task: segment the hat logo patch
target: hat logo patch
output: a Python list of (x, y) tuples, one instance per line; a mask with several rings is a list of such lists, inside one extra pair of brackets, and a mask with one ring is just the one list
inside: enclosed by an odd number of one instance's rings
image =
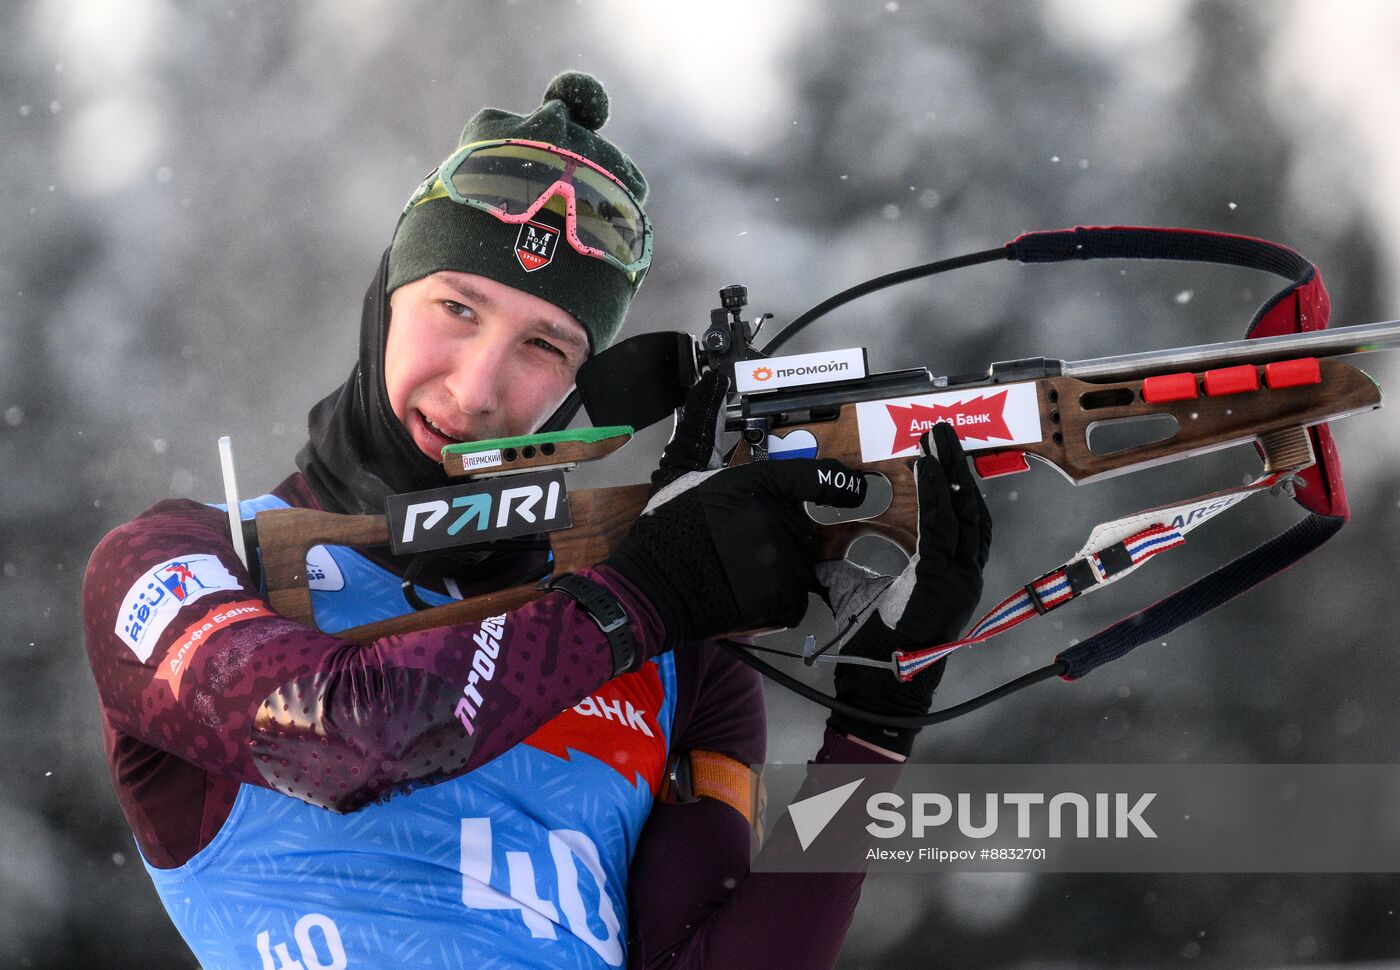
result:
[(558, 229), (533, 221), (527, 221), (521, 225), (515, 245), (515, 253), (520, 264), (526, 272), (532, 272), (549, 265), (555, 253), (560, 233)]

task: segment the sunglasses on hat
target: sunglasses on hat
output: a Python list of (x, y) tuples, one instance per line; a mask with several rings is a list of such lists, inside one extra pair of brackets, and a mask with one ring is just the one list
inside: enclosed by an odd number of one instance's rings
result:
[(458, 203), (485, 211), (507, 224), (525, 223), (547, 206), (557, 211), (556, 198), (563, 198), (566, 239), (575, 250), (585, 256), (602, 260), (625, 272), (635, 287), (651, 263), (652, 228), (639, 202), (617, 177), (585, 157), (550, 144), (516, 139), (505, 139), (472, 143), (461, 147), (419, 185), (403, 211), (434, 198), (447, 197)]

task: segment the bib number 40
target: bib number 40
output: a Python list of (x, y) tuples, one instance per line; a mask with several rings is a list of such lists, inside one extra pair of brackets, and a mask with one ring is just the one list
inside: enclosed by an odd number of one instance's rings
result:
[[(265, 930), (256, 935), (256, 943), (262, 962), (262, 970), (346, 970), (348, 961), (338, 928), (330, 917), (317, 913), (310, 913), (301, 917), (295, 925), (293, 935), (301, 960), (293, 958), (286, 942), (272, 943), (270, 933)], [(319, 947), (311, 934), (314, 929), (320, 937)], [(328, 954), (329, 962), (321, 960), (321, 953)]]
[[(567, 829), (551, 830), (547, 836), (557, 889), (558, 906), (540, 896), (534, 865), (529, 852), (508, 850), (505, 854), (509, 885), (508, 895), (490, 886), (493, 857), (493, 842), (490, 818), (461, 819), (461, 848), (462, 900), (467, 907), (480, 910), (518, 910), (532, 937), (539, 939), (557, 939), (555, 925), (561, 921), (561, 914), (571, 933), (591, 948), (608, 966), (622, 967), (624, 960), (620, 921), (606, 887), (606, 879), (595, 843), (582, 832)], [(579, 862), (596, 886), (599, 909), (591, 916), (579, 888)], [(603, 934), (594, 933), (595, 925), (601, 925)]]

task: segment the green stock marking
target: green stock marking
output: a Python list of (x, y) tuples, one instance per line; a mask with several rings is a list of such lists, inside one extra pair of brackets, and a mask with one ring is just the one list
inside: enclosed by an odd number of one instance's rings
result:
[(594, 443), (617, 437), (633, 435), (634, 429), (630, 426), (607, 426), (601, 427), (568, 430), (453, 444), (443, 448), (442, 456), (472, 454), (484, 451), (511, 448), (519, 449), (529, 446), (539, 446), (543, 444), (576, 443)]

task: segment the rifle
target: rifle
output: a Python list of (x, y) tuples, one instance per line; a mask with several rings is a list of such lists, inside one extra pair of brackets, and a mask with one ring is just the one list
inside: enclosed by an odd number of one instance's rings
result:
[[(1368, 375), (1338, 357), (1400, 346), (1400, 320), (1326, 331), (1330, 303), (1315, 266), (1292, 250), (1264, 240), (1189, 230), (1128, 227), (1082, 228), (1024, 234), (1004, 246), (889, 274), (838, 294), (797, 318), (762, 350), (754, 345), (763, 321), (743, 320), (748, 293), (742, 285), (727, 286), (703, 336), (657, 332), (627, 339), (590, 359), (579, 372), (577, 394), (597, 428), (454, 445), (443, 451), (444, 472), (460, 485), (390, 498), (385, 516), (351, 516), (308, 510), (259, 511), (254, 524), (270, 606), (285, 616), (316, 625), (306, 574), (306, 554), (314, 545), (389, 546), (397, 555), (545, 532), (556, 573), (602, 562), (641, 512), (651, 491), (646, 484), (567, 491), (564, 471), (618, 451), (638, 429), (670, 416), (703, 371), (722, 368), (731, 381), (724, 427), (740, 436), (728, 464), (793, 457), (828, 456), (890, 483), (889, 504), (848, 520), (818, 525), (822, 559), (839, 559), (862, 535), (880, 535), (913, 554), (918, 502), (913, 469), (919, 435), (940, 420), (953, 424), (983, 479), (1025, 471), (1029, 456), (1054, 467), (1077, 485), (1238, 445), (1254, 444), (1264, 466), (1253, 483), (1100, 524), (1076, 556), (1002, 599), (963, 639), (894, 658), (893, 671), (904, 680), (942, 657), (1120, 579), (1154, 556), (1184, 544), (1184, 534), (1259, 491), (1288, 492), (1310, 513), (1304, 521), (1242, 558), (1063, 652), (1049, 665), (957, 707), (915, 719), (885, 719), (890, 723), (934, 723), (1054, 675), (1070, 681), (1208, 611), (1294, 563), (1334, 534), (1349, 516), (1338, 456), (1326, 422), (1380, 408), (1381, 390)], [(1037, 357), (994, 363), (982, 375), (934, 376), (924, 367), (869, 374), (863, 348), (780, 356), (775, 351), (806, 325), (837, 306), (886, 286), (996, 259), (1032, 263), (1094, 258), (1169, 259), (1241, 265), (1283, 276), (1290, 283), (1258, 309), (1243, 340), (1077, 361)], [(482, 619), (522, 605), (544, 592), (532, 583), (338, 632), (360, 643), (412, 630)], [(835, 702), (730, 643), (731, 650), (772, 678), (829, 707)], [(807, 663), (847, 660), (816, 650), (810, 636), (802, 656)]]

